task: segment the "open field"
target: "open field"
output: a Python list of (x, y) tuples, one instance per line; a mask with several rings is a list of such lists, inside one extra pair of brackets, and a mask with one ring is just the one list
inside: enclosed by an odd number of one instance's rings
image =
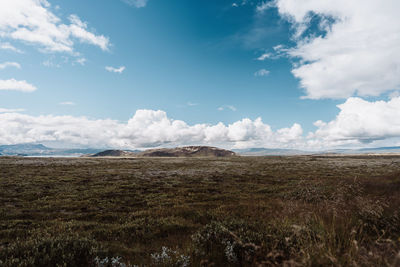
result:
[(70, 266), (98, 265), (103, 266), (145, 265), (156, 266), (254, 266), (258, 265), (313, 266), (400, 266), (400, 156), (294, 156), (287, 157), (178, 158), (133, 158), (129, 159), (75, 158), (0, 158), (0, 266), (53, 266), (64, 263)]

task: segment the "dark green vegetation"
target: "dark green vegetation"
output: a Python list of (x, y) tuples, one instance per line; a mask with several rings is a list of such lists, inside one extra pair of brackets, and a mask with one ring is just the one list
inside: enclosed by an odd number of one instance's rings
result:
[(193, 266), (257, 266), (282, 265), (291, 266), (400, 266), (400, 156), (357, 156), (335, 157), (297, 156), (295, 157), (166, 158), (98, 159), (91, 158), (79, 159), (0, 158), (0, 266), (120, 266), (126, 265)]

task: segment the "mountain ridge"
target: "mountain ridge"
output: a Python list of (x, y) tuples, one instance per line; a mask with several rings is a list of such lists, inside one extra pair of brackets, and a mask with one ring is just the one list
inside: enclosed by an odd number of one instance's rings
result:
[(76, 149), (66, 148), (51, 148), (41, 144), (22, 143), (24, 144), (0, 145), (0, 156), (67, 156), (65, 157), (74, 156), (80, 156), (85, 154), (89, 154), (98, 153), (104, 149), (86, 148), (80, 148)]
[(25, 144), (0, 145), (0, 156), (28, 156), (32, 157), (36, 156), (41, 157), (63, 156), (68, 157), (92, 156), (99, 154), (97, 157), (134, 157), (177, 157), (210, 156), (231, 156), (235, 155), (244, 156), (277, 156), (300, 155), (305, 155), (344, 154), (400, 154), (400, 146), (394, 146), (370, 148), (348, 149), (330, 149), (318, 151), (307, 151), (294, 149), (276, 148), (260, 148), (236, 149), (230, 150), (209, 146), (188, 146), (172, 148), (160, 148), (144, 150), (145, 151), (138, 150), (86, 148), (79, 148), (75, 149), (69, 148), (51, 148), (41, 144), (23, 143)]

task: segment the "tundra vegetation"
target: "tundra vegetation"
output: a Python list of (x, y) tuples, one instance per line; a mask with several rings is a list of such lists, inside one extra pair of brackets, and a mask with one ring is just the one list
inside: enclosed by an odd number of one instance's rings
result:
[(1, 157), (0, 164), (0, 266), (236, 266), (400, 266), (400, 156), (293, 156), (289, 157), (172, 158), (86, 158), (74, 159)]

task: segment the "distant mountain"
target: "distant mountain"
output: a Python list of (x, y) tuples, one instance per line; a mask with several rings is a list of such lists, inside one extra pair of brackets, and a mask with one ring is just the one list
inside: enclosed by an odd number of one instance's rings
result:
[(33, 144), (27, 143), (29, 144), (24, 144), (6, 145), (1, 145), (0, 147), (0, 151), (21, 151), (38, 150), (47, 150), (51, 149), (41, 144)]
[(57, 151), (63, 151), (63, 154), (75, 155), (79, 155), (92, 154), (98, 153), (102, 151), (102, 149), (86, 148), (82, 149), (62, 149)]
[(300, 150), (290, 149), (279, 149), (259, 148), (251, 148), (247, 149), (238, 149), (232, 150), (242, 156), (270, 156), (291, 155), (305, 155), (314, 154), (315, 152), (304, 151)]
[(51, 149), (41, 144), (18, 144), (14, 145), (4, 145), (0, 146), (0, 152), (4, 155), (19, 155), (23, 156), (24, 155), (28, 155), (33, 153), (39, 155), (48, 153)]
[(90, 156), (91, 157), (133, 157), (137, 154), (136, 153), (128, 151), (118, 150), (105, 150), (107, 151), (103, 151)]
[(238, 149), (232, 150), (242, 156), (278, 156), (283, 155), (281, 156), (288, 155), (303, 155), (322, 154), (320, 155), (329, 154), (381, 154), (400, 153), (400, 147), (382, 147), (372, 148), (350, 149), (336, 149), (321, 151), (307, 151), (291, 149), (278, 149), (260, 148)]
[(137, 154), (140, 157), (229, 157), (237, 155), (235, 152), (227, 150), (214, 147), (204, 146), (186, 146), (188, 147), (166, 148), (156, 149), (152, 149), (141, 152)]
[(372, 148), (368, 148), (358, 149), (361, 151), (400, 151), (400, 146), (397, 146), (393, 147), (384, 147)]
[(329, 152), (340, 154), (392, 154), (400, 154), (400, 147), (396, 146), (394, 147), (383, 147), (371, 148), (351, 149), (337, 149), (324, 152), (326, 153), (331, 153)]
[(108, 150), (92, 148), (76, 149), (70, 149), (50, 148), (42, 144), (37, 144), (27, 143), (29, 144), (0, 145), (0, 156), (38, 156), (36, 157), (46, 156), (77, 157), (85, 155), (95, 157), (225, 157), (237, 155), (246, 156), (283, 156), (287, 155), (336, 154), (400, 154), (400, 146), (370, 148), (352, 149), (336, 149), (321, 151), (307, 151), (291, 149), (250, 148), (248, 149), (237, 149), (232, 151), (208, 146), (192, 146), (172, 148), (168, 148), (152, 149), (143, 151), (137, 150)]
[(42, 144), (18, 144), (14, 145), (0, 145), (0, 155), (5, 156), (80, 156), (84, 154), (92, 154), (97, 153), (101, 151), (101, 149), (93, 149), (89, 148), (83, 149), (65, 149), (51, 148), (47, 147)]

